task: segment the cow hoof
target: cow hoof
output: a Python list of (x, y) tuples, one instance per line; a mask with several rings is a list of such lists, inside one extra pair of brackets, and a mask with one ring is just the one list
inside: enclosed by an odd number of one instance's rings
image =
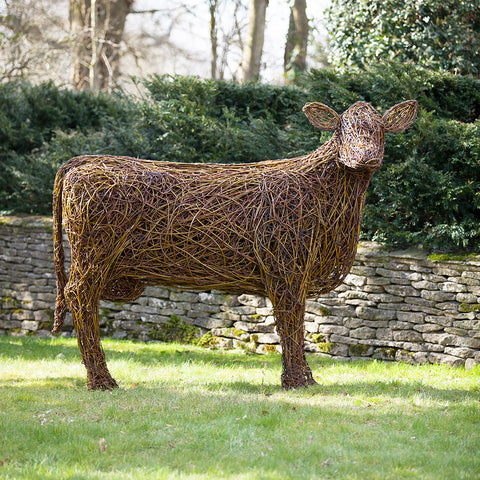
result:
[(110, 377), (110, 378), (101, 377), (101, 378), (94, 379), (90, 379), (87, 384), (87, 388), (90, 390), (104, 390), (102, 391), (112, 390), (115, 388), (119, 388), (117, 383), (114, 379)]
[(311, 385), (316, 385), (317, 383), (311, 375), (305, 375), (298, 375), (292, 376), (282, 375), (282, 387), (286, 390), (296, 389), (301, 388), (306, 388)]

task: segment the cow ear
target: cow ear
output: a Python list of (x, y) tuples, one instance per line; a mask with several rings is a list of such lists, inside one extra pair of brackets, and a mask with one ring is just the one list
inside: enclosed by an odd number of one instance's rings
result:
[(339, 127), (340, 123), (340, 117), (334, 110), (327, 106), (321, 103), (317, 102), (311, 102), (313, 103), (308, 103), (303, 107), (303, 111), (313, 126), (321, 130), (328, 131), (334, 131)]
[(408, 100), (392, 107), (384, 114), (383, 118), (385, 126), (385, 131), (388, 132), (393, 133), (402, 131), (411, 126), (416, 117), (418, 108), (418, 102), (414, 100)]

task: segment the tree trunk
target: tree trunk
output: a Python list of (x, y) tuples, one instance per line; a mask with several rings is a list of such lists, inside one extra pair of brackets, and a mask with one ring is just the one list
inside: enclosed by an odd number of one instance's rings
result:
[(244, 48), (241, 69), (240, 79), (244, 82), (259, 79), (262, 53), (263, 49), (265, 28), (266, 10), (268, 4), (268, 0), (250, 0), (249, 13), (249, 21), (247, 37)]
[(305, 71), (306, 67), (306, 61), (308, 37), (309, 27), (306, 12), (306, 0), (295, 0), (294, 4), (291, 10), (284, 56), (284, 71), (286, 82), (291, 83), (295, 78), (298, 73)]
[(217, 12), (217, 8), (218, 0), (209, 0), (210, 20), (210, 37), (212, 58), (211, 59), (211, 78), (213, 79), (217, 78), (218, 47), (218, 40), (216, 20)]
[(76, 90), (82, 90), (90, 88), (109, 90), (119, 76), (119, 49), (124, 29), (126, 18), (132, 7), (133, 0), (70, 0), (70, 26), (73, 36), (73, 85)]

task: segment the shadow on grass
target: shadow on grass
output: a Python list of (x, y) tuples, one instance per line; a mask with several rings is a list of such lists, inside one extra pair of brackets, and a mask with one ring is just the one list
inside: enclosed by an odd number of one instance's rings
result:
[[(163, 345), (155, 343), (147, 344), (128, 341), (107, 341), (103, 342), (108, 362), (125, 361), (150, 366), (160, 369), (164, 366), (181, 367), (187, 362), (197, 365), (206, 365), (215, 367), (236, 366), (246, 369), (256, 369), (260, 379), (262, 370), (278, 371), (278, 384), (264, 383), (253, 383), (232, 379), (219, 382), (215, 378), (201, 385), (204, 390), (212, 393), (220, 391), (236, 394), (271, 395), (283, 391), (280, 385), (281, 358), (279, 354), (250, 354), (202, 349), (187, 345), (175, 344)], [(373, 381), (361, 378), (368, 363), (364, 361), (347, 363), (327, 358), (310, 355), (309, 362), (318, 385), (292, 391), (292, 396), (362, 396), (373, 398), (382, 396), (400, 398), (408, 398), (419, 395), (447, 402), (460, 402), (468, 395), (480, 401), (480, 386), (472, 389), (446, 389), (436, 388), (427, 384), (422, 380), (412, 380), (404, 377)], [(2, 336), (0, 340), (0, 358), (19, 358), (32, 361), (56, 358), (61, 353), (66, 361), (81, 362), (79, 351), (74, 340), (56, 339), (41, 339), (33, 337), (14, 337)], [(60, 376), (41, 380), (47, 387), (58, 388), (83, 388), (86, 382), (77, 378)], [(161, 384), (137, 378), (134, 383), (139, 387), (154, 391), (172, 387), (171, 380)], [(342, 375), (335, 371), (340, 365), (342, 369), (348, 368), (350, 375), (355, 375), (351, 381), (339, 380)], [(31, 385), (31, 379), (23, 381), (20, 377), (9, 383), (18, 387)], [(397, 368), (396, 364), (388, 362), (380, 362), (383, 370)], [(128, 389), (128, 385), (122, 386), (121, 378), (117, 378), (120, 382), (121, 389)], [(330, 383), (332, 377), (338, 377), (338, 381)], [(453, 374), (456, 369), (452, 368)]]

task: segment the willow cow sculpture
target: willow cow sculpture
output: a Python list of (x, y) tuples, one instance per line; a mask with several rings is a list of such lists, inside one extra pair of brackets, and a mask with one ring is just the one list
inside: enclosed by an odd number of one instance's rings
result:
[[(162, 162), (115, 156), (82, 156), (71, 159), (58, 170), (54, 188), (54, 255), (57, 289), (54, 333), (61, 329), (68, 306), (72, 313), (79, 347), (88, 377), (88, 387), (92, 389), (110, 389), (117, 386), (107, 368), (99, 331), (99, 300), (131, 301), (139, 297), (147, 285), (157, 284), (173, 287), (266, 295), (272, 302), (282, 349), (282, 386), (287, 389), (315, 383), (304, 353), (304, 314), (306, 298), (327, 293), (340, 284), (349, 272), (355, 256), (366, 190), (372, 175), (382, 164), (386, 132), (399, 132), (411, 125), (416, 116), (417, 101), (409, 100), (394, 106), (382, 116), (367, 102), (356, 102), (340, 116), (322, 103), (307, 103), (303, 109), (310, 122), (319, 129), (334, 132), (332, 138), (311, 154), (302, 157), (249, 164), (195, 164)], [(71, 249), (71, 266), (68, 279), (65, 273), (62, 237), (62, 214)]]

